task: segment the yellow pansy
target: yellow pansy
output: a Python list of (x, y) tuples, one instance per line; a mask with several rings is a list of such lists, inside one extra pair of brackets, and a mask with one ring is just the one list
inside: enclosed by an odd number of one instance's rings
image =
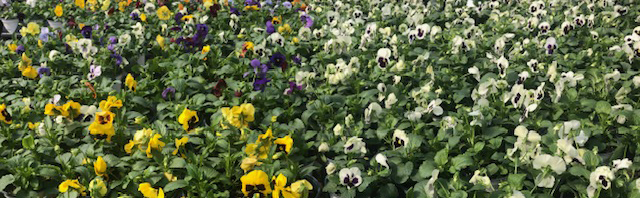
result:
[(110, 6), (111, 0), (104, 0), (102, 3), (101, 11), (102, 9), (102, 11), (106, 11), (108, 10)]
[(128, 5), (126, 1), (122, 1), (118, 3), (118, 8), (120, 12), (124, 12), (125, 10), (127, 5)]
[(156, 40), (159, 45), (161, 48), (162, 49), (164, 50), (165, 46), (165, 38), (160, 35), (157, 35)]
[(285, 24), (279, 27), (278, 28), (278, 32), (281, 33), (291, 33), (292, 31), (292, 30), (289, 24)]
[(258, 166), (262, 164), (262, 162), (259, 162), (256, 156), (251, 156), (244, 158), (241, 163), (241, 168), (245, 173), (250, 170), (252, 170), (255, 166), (259, 165)]
[(147, 182), (140, 184), (138, 190), (142, 193), (145, 198), (164, 198), (164, 193), (162, 189), (163, 188), (156, 189), (152, 187), (150, 183), (145, 183)]
[(188, 21), (192, 19), (193, 19), (194, 16), (192, 15), (186, 15), (182, 17), (181, 20), (184, 21)]
[(12, 124), (13, 119), (12, 118), (12, 117), (7, 110), (5, 104), (1, 104), (0, 107), (0, 121), (4, 122), (6, 124)]
[(115, 96), (108, 96), (107, 100), (102, 100), (99, 105), (99, 108), (103, 111), (110, 111), (112, 107), (113, 108), (118, 108), (122, 107), (122, 101), (117, 99), (117, 97)]
[(162, 137), (160, 134), (154, 134), (152, 138), (149, 141), (148, 148), (147, 146), (146, 153), (148, 158), (152, 158), (152, 150), (156, 150), (161, 151), (162, 149), (165, 145), (166, 144), (159, 139)]
[(202, 50), (202, 54), (208, 53), (210, 50), (210, 46), (208, 45), (204, 46), (203, 46)]
[(260, 170), (255, 170), (241, 177), (242, 189), (243, 194), (247, 197), (254, 197), (254, 195), (260, 195), (260, 197), (265, 197), (272, 192), (272, 190), (269, 182), (268, 175), (264, 171)]
[(96, 175), (101, 176), (105, 176), (106, 174), (107, 165), (105, 161), (103, 160), (102, 156), (98, 156), (97, 160), (94, 163), (94, 170), (96, 174)]
[(178, 121), (181, 125), (182, 124), (184, 130), (188, 132), (195, 128), (196, 124), (199, 120), (198, 116), (196, 111), (190, 110), (187, 108), (186, 107), (180, 115), (179, 114)]
[(291, 191), (295, 194), (307, 194), (309, 190), (313, 190), (313, 186), (309, 181), (305, 180), (298, 180), (290, 185), (291, 189)]
[(146, 14), (142, 13), (140, 16), (141, 21), (146, 22), (146, 17), (147, 19)]
[(61, 17), (63, 14), (63, 9), (61, 5), (59, 4), (55, 7), (54, 12), (57, 17)]
[(276, 178), (276, 176), (272, 177), (272, 183), (274, 183), (274, 187), (272, 197), (275, 198), (280, 198), (281, 196), (285, 198), (299, 198), (300, 196), (299, 194), (295, 194), (291, 191), (291, 187), (286, 187), (287, 182), (287, 178), (283, 174), (279, 174)]
[(188, 137), (184, 137), (180, 139), (177, 139), (176, 137), (175, 142), (176, 148), (173, 152), (172, 154), (175, 155), (178, 153), (180, 147), (186, 145), (186, 144), (188, 141)]
[(136, 91), (137, 83), (137, 82), (130, 73), (126, 76), (125, 83), (125, 85), (131, 90)]
[(28, 67), (30, 67), (32, 63), (32, 60), (25, 54), (27, 53), (23, 53), (21, 57), (21, 62), (19, 64), (18, 68), (21, 72), (22, 71)]
[(85, 1), (83, 0), (75, 0), (75, 5), (80, 8), (83, 9), (85, 8)]
[(113, 127), (113, 120), (115, 116), (115, 114), (111, 112), (107, 111), (103, 111), (101, 112), (97, 112), (96, 114), (96, 118), (93, 123), (91, 123), (88, 129), (89, 130), (91, 135), (96, 135), (98, 139), (102, 139), (106, 138), (109, 143), (111, 141), (111, 137), (115, 135), (115, 131)]
[(273, 25), (276, 25), (281, 23), (282, 21), (282, 17), (280, 16), (281, 17), (275, 16), (277, 17), (273, 17), (272, 20), (271, 19)]
[(16, 51), (18, 46), (15, 44), (8, 44), (7, 46), (10, 52), (14, 52)]
[(40, 124), (40, 122), (32, 123), (33, 122), (28, 122), (28, 125), (29, 129), (33, 130), (37, 128)]
[(255, 46), (253, 42), (245, 42), (243, 45), (243, 50), (247, 50), (252, 51), (254, 50), (254, 46)]
[(106, 195), (108, 190), (108, 189), (105, 183), (102, 179), (98, 178), (96, 178), (90, 182), (89, 189), (91, 193), (92, 197), (102, 197)]
[(276, 139), (274, 142), (276, 145), (276, 152), (280, 152), (283, 151), (288, 154), (289, 154), (292, 148), (293, 143), (293, 139), (289, 136), (284, 136), (286, 137)]
[(300, 40), (296, 37), (295, 36), (292, 40), (293, 43), (295, 44), (299, 43)]
[(23, 71), (22, 69), (22, 75), (26, 77), (31, 79), (35, 79), (38, 75), (38, 73), (36, 69), (31, 66), (26, 67)]
[(42, 40), (38, 40), (38, 43), (37, 44), (39, 48), (42, 48), (43, 46), (44, 45)]
[(80, 192), (82, 196), (86, 196), (86, 192), (83, 192), (87, 189), (82, 185), (81, 185), (77, 179), (75, 180), (66, 180), (59, 185), (59, 192), (63, 193), (68, 191), (70, 187)]
[(162, 20), (169, 20), (170, 16), (171, 18), (171, 13), (167, 6), (163, 6), (159, 8), (156, 13), (159, 19)]
[(251, 6), (245, 6), (244, 9), (245, 11), (250, 10), (256, 11), (260, 9), (259, 8), (257, 5), (253, 5)]
[(266, 159), (268, 156), (271, 144), (271, 140), (273, 139), (272, 130), (270, 127), (265, 133), (258, 136), (258, 138), (255, 143), (247, 144), (245, 149), (245, 153), (250, 156), (254, 156), (260, 159)]
[(83, 23), (78, 23), (79, 30), (80, 29), (81, 29), (86, 25)]

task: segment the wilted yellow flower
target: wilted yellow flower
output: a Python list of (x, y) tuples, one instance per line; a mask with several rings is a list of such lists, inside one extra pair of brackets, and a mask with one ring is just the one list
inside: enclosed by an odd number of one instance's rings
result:
[(168, 179), (166, 180), (172, 181), (176, 181), (177, 179), (177, 177), (168, 172), (164, 172), (165, 179), (166, 178)]
[(125, 84), (129, 89), (134, 91), (134, 92), (136, 91), (137, 83), (137, 82), (130, 73), (129, 73), (126, 78), (125, 80)]
[(32, 63), (32, 60), (25, 54), (27, 53), (23, 53), (21, 57), (21, 61), (18, 67), (19, 70), (22, 71), (28, 67), (30, 67)]
[(123, 105), (121, 100), (117, 99), (117, 97), (115, 96), (108, 96), (107, 100), (103, 100), (100, 102), (99, 107), (102, 111), (111, 111), (111, 108), (117, 108), (119, 109)]
[(68, 191), (70, 186), (72, 188), (73, 188), (80, 192), (82, 196), (86, 196), (86, 192), (83, 192), (87, 189), (82, 185), (81, 185), (77, 179), (75, 180), (67, 180), (63, 182), (59, 185), (59, 192), (63, 193)]
[(63, 14), (63, 9), (61, 5), (59, 4), (55, 7), (54, 12), (57, 17), (61, 17)]
[(141, 183), (143, 184), (139, 184), (139, 186), (138, 190), (142, 193), (145, 198), (164, 198), (164, 193), (162, 189), (163, 188), (155, 189), (153, 188), (150, 183)]
[(96, 174), (96, 175), (101, 176), (105, 176), (106, 174), (107, 165), (105, 161), (103, 160), (102, 156), (98, 156), (97, 160), (94, 163), (94, 170)]
[(184, 137), (180, 139), (177, 139), (176, 137), (175, 142), (176, 148), (173, 152), (172, 154), (175, 155), (178, 153), (180, 147), (186, 145), (186, 142), (187, 144), (189, 138), (188, 137)]
[(250, 156), (243, 159), (240, 167), (242, 168), (245, 173), (252, 169), (256, 166), (258, 166), (262, 164), (262, 162), (259, 162), (256, 156)]
[(162, 20), (169, 20), (170, 17), (172, 13), (170, 11), (167, 6), (163, 6), (159, 8), (156, 13), (159, 19)]

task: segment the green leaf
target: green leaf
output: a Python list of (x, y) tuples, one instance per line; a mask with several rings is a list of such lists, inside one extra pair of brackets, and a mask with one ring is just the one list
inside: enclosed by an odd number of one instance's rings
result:
[(506, 128), (502, 127), (495, 126), (487, 129), (483, 130), (483, 135), (484, 135), (486, 139), (490, 139), (503, 134), (505, 134), (509, 131)]
[(169, 192), (178, 189), (183, 188), (189, 185), (189, 183), (187, 181), (183, 180), (179, 180), (169, 183), (163, 188), (164, 192)]
[(569, 169), (569, 173), (572, 175), (577, 176), (581, 176), (585, 178), (589, 178), (591, 172), (583, 167), (581, 166), (573, 166)]
[(380, 188), (379, 187), (378, 193), (379, 197), (398, 197), (398, 191), (397, 187), (393, 184), (392, 183), (388, 183)]
[(431, 177), (432, 172), (435, 168), (434, 163), (433, 161), (425, 160), (420, 166), (418, 171), (418, 175), (422, 178), (424, 179), (428, 177)]
[(35, 149), (35, 146), (34, 137), (30, 135), (28, 135), (22, 139), (22, 146), (26, 149), (31, 150)]
[(588, 151), (585, 151), (583, 158), (584, 159), (587, 166), (591, 167), (595, 167), (599, 165), (601, 161), (600, 157), (595, 154), (591, 151), (587, 150)]
[(609, 114), (611, 110), (611, 105), (606, 101), (598, 101), (595, 108), (596, 112), (600, 113)]
[(435, 161), (438, 166), (444, 166), (448, 161), (448, 149), (446, 148), (437, 152), (435, 156)]
[(463, 154), (462, 154), (455, 157), (451, 160), (452, 164), (452, 167), (450, 168), (450, 172), (454, 172), (459, 171), (469, 166), (473, 165), (473, 159), (467, 155)]
[(526, 174), (510, 174), (508, 177), (508, 179), (509, 185), (513, 187), (514, 189), (518, 190), (522, 189), (524, 179), (526, 178)]
[(6, 175), (1, 178), (0, 179), (0, 191), (3, 191), (8, 185), (13, 183), (15, 181), (15, 177), (13, 175), (9, 174), (10, 175)]
[(177, 157), (173, 159), (170, 164), (169, 168), (185, 168), (186, 164), (186, 162), (183, 158)]

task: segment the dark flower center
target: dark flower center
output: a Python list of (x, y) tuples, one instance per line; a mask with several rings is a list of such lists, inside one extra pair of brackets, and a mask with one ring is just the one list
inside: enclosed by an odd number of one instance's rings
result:
[(348, 149), (346, 150), (352, 150), (354, 147), (354, 145), (352, 144), (346, 148)]
[(387, 64), (388, 64), (388, 60), (386, 58), (380, 57), (379, 57), (377, 61), (378, 61), (380, 67), (385, 68), (386, 68)]
[(277, 144), (276, 151), (277, 152), (286, 152), (286, 145), (284, 144)]
[(2, 116), (4, 117), (7, 122), (11, 122), (12, 121), (12, 117), (11, 116), (6, 110), (7, 109), (5, 109), (1, 111)]
[(188, 128), (187, 130), (189, 131), (193, 129), (193, 127), (194, 129), (196, 125), (195, 125), (197, 121), (195, 120), (197, 120), (195, 116), (194, 116), (188, 121), (187, 125), (188, 123)]
[(393, 141), (394, 147), (397, 147), (395, 148), (400, 147), (401, 147), (405, 145), (405, 141), (397, 137), (396, 136), (394, 143)]
[(110, 115), (105, 115), (107, 116), (99, 116), (98, 118), (98, 122), (103, 125), (108, 123), (109, 121), (110, 123), (111, 117)]

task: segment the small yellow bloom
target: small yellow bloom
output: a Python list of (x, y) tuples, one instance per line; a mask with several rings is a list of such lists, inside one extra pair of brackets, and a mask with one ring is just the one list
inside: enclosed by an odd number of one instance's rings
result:
[(127, 143), (124, 147), (126, 153), (131, 154), (132, 152), (133, 147), (135, 146), (135, 142), (131, 140), (130, 139), (129, 143)]
[(85, 7), (85, 1), (83, 0), (75, 0), (75, 4), (76, 6), (81, 8), (82, 9), (86, 8)]
[(244, 9), (245, 11), (250, 10), (256, 11), (259, 10), (258, 6), (254, 5), (252, 6), (245, 6)]
[(164, 172), (165, 179), (166, 178), (168, 179), (166, 180), (172, 181), (176, 181), (177, 179), (177, 177), (168, 172)]
[(273, 17), (272, 20), (272, 24), (275, 25), (280, 24), (282, 21), (282, 17), (276, 16), (277, 17)]
[(272, 116), (271, 118), (271, 122), (276, 122), (277, 120), (277, 116)]
[(32, 63), (32, 60), (25, 54), (27, 53), (23, 53), (21, 57), (21, 61), (18, 67), (19, 70), (22, 71), (28, 67), (30, 67)]
[(107, 165), (105, 161), (103, 160), (102, 156), (98, 156), (97, 160), (94, 163), (94, 170), (96, 174), (96, 175), (105, 177), (106, 173)]
[(243, 159), (240, 167), (242, 168), (245, 173), (252, 169), (256, 166), (258, 166), (262, 164), (262, 162), (259, 162), (256, 156), (250, 156)]
[(279, 174), (277, 177), (275, 176), (272, 177), (272, 183), (274, 184), (274, 188), (272, 196), (274, 198), (280, 198), (281, 196), (285, 198), (299, 198), (300, 196), (295, 194), (291, 191), (291, 187), (286, 187), (287, 182), (287, 178), (283, 174)]
[(110, 6), (111, 0), (104, 0), (102, 3), (102, 5), (101, 10), (104, 11), (108, 10)]
[(35, 79), (38, 75), (37, 70), (32, 67), (33, 66), (29, 66), (23, 70), (22, 71), (22, 75), (26, 77), (31, 79)]
[(296, 37), (295, 36), (292, 40), (294, 44), (300, 43), (299, 42), (300, 40)]
[(111, 141), (111, 137), (115, 135), (115, 131), (113, 125), (113, 120), (115, 116), (115, 114), (111, 112), (107, 111), (103, 111), (101, 112), (97, 112), (95, 116), (96, 116), (96, 118), (93, 123), (91, 123), (88, 129), (89, 130), (91, 135), (96, 135), (98, 139), (102, 139), (106, 138), (109, 143)]
[(43, 46), (43, 41), (42, 40), (38, 40), (38, 43), (37, 44), (39, 48), (42, 48)]
[(160, 35), (157, 35), (156, 40), (159, 45), (161, 48), (162, 49), (164, 50), (165, 46), (165, 38)]
[(77, 179), (75, 180), (67, 180), (63, 182), (59, 185), (59, 192), (63, 193), (68, 191), (70, 187), (79, 191), (82, 195), (82, 196), (86, 196), (86, 192), (83, 192), (87, 189), (82, 185), (81, 185)]
[(63, 9), (61, 5), (59, 4), (55, 7), (54, 12), (57, 17), (61, 17), (63, 14)]
[[(102, 179), (98, 178), (96, 178), (90, 182), (89, 189), (93, 197), (102, 197), (106, 195), (108, 190), (108, 189), (105, 183)], [(98, 195), (100, 196), (95, 196)]]
[(32, 123), (33, 122), (28, 122), (28, 125), (29, 129), (33, 130), (37, 128), (40, 124), (40, 122)]
[(116, 98), (118, 97), (115, 96), (108, 96), (107, 100), (102, 100), (99, 105), (99, 108), (103, 111), (111, 111), (112, 108), (118, 108), (118, 109), (122, 107), (122, 101)]
[(81, 29), (86, 25), (83, 23), (79, 23), (78, 25), (79, 29)]
[(152, 158), (152, 150), (156, 150), (161, 151), (162, 149), (165, 145), (166, 144), (159, 139), (163, 136), (159, 134), (154, 134), (152, 138), (150, 139), (146, 152), (148, 158)]
[(202, 54), (208, 53), (210, 50), (210, 46), (208, 45), (204, 46), (203, 46), (202, 50)]
[(126, 86), (131, 90), (136, 91), (137, 83), (137, 82), (130, 73), (129, 73), (126, 78), (125, 81)]
[(180, 115), (179, 114), (178, 121), (181, 125), (182, 124), (184, 130), (188, 132), (195, 128), (196, 124), (199, 120), (199, 118), (196, 111), (190, 110), (187, 108), (186, 107)]
[(173, 152), (172, 154), (175, 155), (178, 153), (180, 147), (186, 145), (186, 144), (188, 141), (188, 137), (184, 137), (180, 139), (177, 139), (176, 137), (175, 142), (176, 148)]
[(169, 20), (171, 13), (167, 6), (163, 6), (159, 8), (156, 13), (159, 19), (162, 20)]
[(147, 19), (146, 14), (142, 13), (140, 16), (141, 21), (146, 22), (146, 17)]
[(293, 143), (293, 139), (289, 136), (285, 136), (285, 137), (277, 139), (273, 142), (276, 144), (276, 152), (280, 152), (283, 151), (288, 154), (289, 154), (292, 148)]
[(250, 197), (254, 197), (255, 194), (260, 195), (260, 197), (265, 197), (272, 192), (271, 186), (269, 181), (268, 176), (264, 171), (260, 170), (255, 170), (241, 177), (242, 187), (242, 191), (245, 196)]
[(7, 46), (9, 50), (9, 51), (14, 52), (16, 51), (18, 46), (15, 44), (8, 44), (8, 46)]
[(128, 5), (126, 1), (122, 1), (118, 3), (118, 9), (122, 12), (124, 12), (126, 8), (127, 4)]
[(6, 109), (6, 105), (4, 104), (0, 104), (0, 121), (2, 121), (6, 124), (12, 124), (12, 122), (13, 120), (11, 115), (10, 115)]
[(184, 16), (180, 19), (183, 21), (187, 21), (193, 19), (194, 16), (192, 15), (188, 15)]
[(164, 198), (164, 193), (162, 189), (163, 188), (155, 189), (153, 188), (150, 183), (145, 183), (147, 182), (140, 184), (138, 190), (142, 193), (145, 198)]

